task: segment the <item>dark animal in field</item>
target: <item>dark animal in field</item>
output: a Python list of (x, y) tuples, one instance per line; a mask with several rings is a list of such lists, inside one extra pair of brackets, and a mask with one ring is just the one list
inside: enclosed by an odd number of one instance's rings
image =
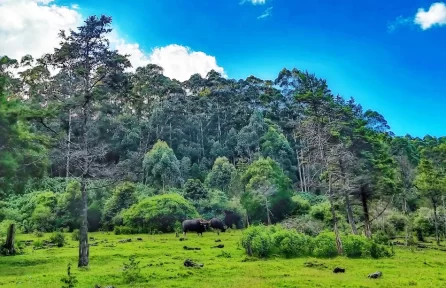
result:
[(345, 269), (344, 268), (336, 267), (333, 271), (333, 273), (345, 273)]
[(184, 266), (189, 267), (203, 267), (204, 265), (205, 264), (194, 263), (192, 260), (188, 259), (186, 261), (185, 259)]
[(221, 242), (221, 240), (220, 239), (216, 239), (215, 242)]
[(184, 220), (182, 223), (183, 235), (186, 235), (187, 232), (197, 232), (197, 234), (202, 236), (202, 233), (206, 231), (207, 230), (209, 226), (209, 222), (202, 219), (193, 219), (191, 220)]
[(212, 248), (224, 248), (224, 245), (223, 244), (219, 244), (219, 245), (211, 247)]
[(226, 210), (224, 211), (225, 215), (224, 222), (227, 226), (228, 227), (232, 227), (234, 226), (239, 229), (243, 227), (243, 222), (240, 216), (233, 212), (228, 210)]
[(378, 272), (373, 273), (368, 275), (368, 278), (375, 279), (376, 279), (382, 276), (382, 272), (376, 271)]
[(209, 220), (209, 226), (212, 228), (217, 230), (218, 236), (221, 230), (222, 233), (223, 232), (227, 231), (225, 226), (221, 220), (217, 218), (211, 218), (213, 219)]
[(201, 248), (197, 248), (185, 246), (182, 248), (185, 250), (201, 250)]

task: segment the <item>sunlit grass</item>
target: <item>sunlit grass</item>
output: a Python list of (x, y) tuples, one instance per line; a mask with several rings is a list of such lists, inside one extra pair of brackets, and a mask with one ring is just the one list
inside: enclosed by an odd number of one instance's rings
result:
[[(264, 260), (248, 259), (239, 245), (241, 231), (232, 231), (218, 235), (214, 233), (205, 233), (202, 238), (194, 234), (188, 235), (188, 241), (179, 241), (174, 234), (150, 235), (118, 235), (98, 233), (90, 233), (94, 239), (89, 241), (99, 245), (90, 247), (90, 267), (86, 269), (77, 269), (77, 242), (71, 240), (71, 234), (66, 234), (67, 243), (66, 247), (35, 250), (29, 245), (25, 250), (26, 254), (12, 257), (0, 257), (0, 287), (30, 287), (34, 288), (47, 287), (62, 287), (60, 280), (65, 274), (68, 262), (73, 264), (72, 272), (77, 278), (79, 282), (76, 287), (92, 287), (96, 284), (103, 286), (110, 285), (117, 287), (356, 287), (446, 287), (446, 252), (426, 249), (412, 251), (404, 248), (395, 248), (396, 256), (388, 259), (349, 259), (342, 257), (331, 259), (300, 258), (287, 260), (279, 258)], [(140, 262), (143, 279), (139, 283), (133, 284), (123, 283), (122, 270), (123, 265), (133, 253)], [(204, 264), (204, 268), (187, 268), (182, 264), (186, 258)], [(313, 268), (305, 267), (304, 263), (311, 261), (325, 264), (326, 268)], [(380, 279), (368, 279), (366, 275), (380, 270), (384, 276)], [(34, 235), (18, 235), (18, 240), (38, 240)], [(335, 274), (331, 271), (338, 266), (346, 269), (346, 274)], [(199, 251), (189, 251), (182, 249), (185, 245), (192, 247), (201, 247)], [(118, 240), (132, 238), (131, 243), (119, 243)], [(224, 249), (210, 248), (218, 244), (224, 244)], [(215, 239), (222, 239), (221, 243), (215, 243)], [(50, 235), (45, 235), (42, 239), (47, 239)], [(144, 241), (136, 241), (139, 236)], [(228, 252), (222, 256), (222, 251)]]

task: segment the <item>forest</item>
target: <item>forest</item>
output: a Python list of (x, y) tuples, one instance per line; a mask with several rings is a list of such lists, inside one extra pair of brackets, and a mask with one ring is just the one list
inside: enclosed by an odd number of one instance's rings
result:
[[(22, 254), (19, 243), (12, 251), (5, 243), (10, 225), (15, 224), (16, 234), (74, 233), (78, 242), (78, 267), (88, 266), (91, 257), (89, 233), (100, 232), (118, 235), (180, 233), (182, 220), (199, 217), (203, 219), (220, 218), (231, 230), (244, 229), (241, 242), (250, 256), (266, 257), (280, 239), (316, 239), (314, 252), (283, 248), (284, 253), (318, 255), (318, 237), (330, 235), (334, 246), (327, 254), (347, 255), (353, 238), (387, 247), (390, 240), (399, 239), (404, 247), (432, 239), (433, 247), (440, 245), (446, 236), (446, 137), (395, 136), (384, 117), (378, 112), (365, 109), (352, 98), (347, 99), (330, 90), (326, 81), (307, 71), (294, 68), (280, 70), (276, 79), (260, 79), (254, 76), (238, 80), (226, 78), (212, 70), (204, 78), (197, 73), (184, 83), (164, 76), (162, 67), (152, 64), (132, 70), (128, 59), (111, 48), (107, 39), (112, 19), (107, 16), (90, 16), (78, 31), (60, 31), (60, 47), (36, 60), (26, 54), (22, 59), (0, 58), (0, 242), (3, 255)], [(271, 246), (256, 241), (271, 232)]]

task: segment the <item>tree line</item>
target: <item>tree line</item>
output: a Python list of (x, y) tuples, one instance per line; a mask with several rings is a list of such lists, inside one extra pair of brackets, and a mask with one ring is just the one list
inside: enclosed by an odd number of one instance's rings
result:
[[(343, 254), (340, 232), (345, 230), (371, 238), (374, 231), (387, 231), (384, 224), (378, 229), (373, 227), (391, 210), (401, 216), (407, 243), (413, 230), (427, 235), (432, 232), (439, 244), (443, 227), (446, 233), (445, 195), (446, 191), (446, 138), (395, 136), (383, 116), (375, 111), (365, 110), (353, 98), (347, 99), (333, 93), (325, 80), (305, 71), (282, 69), (275, 80), (264, 80), (253, 76), (238, 80), (226, 78), (212, 70), (204, 78), (197, 73), (184, 83), (164, 76), (162, 67), (152, 64), (128, 72), (131, 65), (127, 57), (110, 48), (107, 38), (112, 18), (91, 16), (77, 31), (60, 31), (61, 45), (52, 52), (34, 60), (29, 54), (18, 61), (5, 56), (0, 59), (0, 185), (1, 207), (30, 208), (27, 221), (47, 219), (49, 214), (66, 216), (60, 225), (80, 229), (79, 266), (88, 266), (88, 230), (101, 227), (105, 229), (121, 226), (150, 228), (154, 218), (146, 219), (138, 211), (170, 201), (191, 215), (228, 217), (246, 225), (257, 223), (273, 224), (309, 212), (309, 203), (316, 206), (311, 212), (315, 219), (323, 220), (336, 234), (338, 253)], [(31, 198), (37, 204), (31, 208), (25, 205)], [(161, 229), (172, 230), (175, 223), (170, 223)], [(37, 221), (39, 227), (56, 227)], [(186, 202), (173, 196), (164, 195), (181, 194)], [(9, 217), (0, 214), (0, 221)], [(19, 67), (21, 72), (13, 73)], [(166, 209), (166, 215), (173, 211)]]

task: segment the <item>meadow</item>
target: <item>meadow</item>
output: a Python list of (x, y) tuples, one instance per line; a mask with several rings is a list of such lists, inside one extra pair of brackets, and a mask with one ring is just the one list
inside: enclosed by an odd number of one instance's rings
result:
[[(0, 287), (26, 287), (41, 288), (62, 287), (61, 278), (67, 274), (67, 265), (71, 262), (73, 266), (71, 271), (78, 281), (75, 287), (115, 286), (120, 287), (278, 287), (444, 287), (446, 283), (446, 276), (444, 268), (446, 263), (446, 252), (437, 250), (429, 249), (395, 247), (395, 257), (379, 259), (351, 259), (340, 257), (330, 259), (302, 258), (289, 259), (273, 258), (266, 260), (248, 257), (239, 244), (242, 231), (231, 231), (219, 234), (206, 232), (201, 238), (195, 234), (188, 234), (186, 240), (181, 241), (173, 234), (145, 235), (117, 235), (99, 232), (91, 233), (90, 264), (87, 269), (77, 269), (78, 250), (76, 241), (71, 240), (71, 234), (65, 234), (67, 244), (62, 248), (55, 247), (34, 250), (32, 245), (26, 246), (24, 255), (0, 257)], [(141, 275), (135, 283), (130, 284), (125, 282), (123, 276), (123, 267), (131, 255), (135, 255), (141, 269)], [(38, 238), (34, 235), (21, 234), (16, 237), (18, 241), (32, 240), (36, 241), (49, 238), (50, 233)], [(182, 265), (187, 258), (195, 262), (204, 264), (203, 267), (190, 268)], [(369, 279), (366, 275), (380, 270), (384, 275), (378, 279)], [(332, 273), (335, 267), (345, 268), (347, 272), (336, 274)], [(184, 246), (201, 248), (201, 250), (185, 250)], [(211, 248), (223, 243), (224, 248)], [(121, 243), (126, 239), (131, 239), (131, 242)], [(215, 242), (218, 238), (222, 242)]]

